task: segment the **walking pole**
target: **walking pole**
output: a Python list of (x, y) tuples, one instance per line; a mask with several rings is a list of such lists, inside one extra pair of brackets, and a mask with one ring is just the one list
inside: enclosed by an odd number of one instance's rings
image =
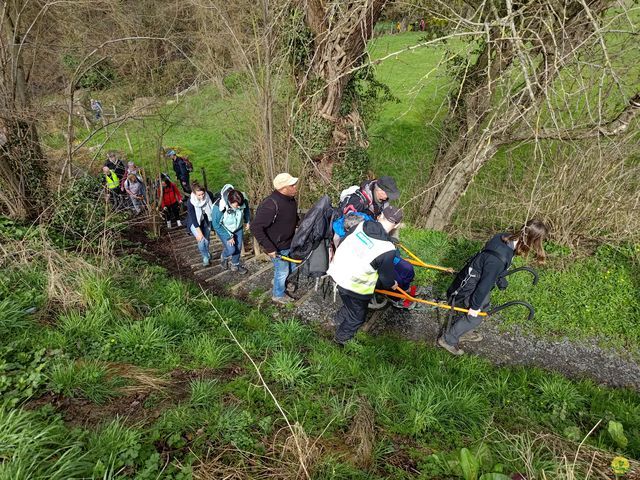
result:
[(398, 246), (404, 250), (413, 260), (406, 260), (413, 265), (414, 265), (446, 272), (449, 273), (455, 273), (455, 269), (425, 263), (418, 257), (406, 247), (402, 244), (398, 242)]

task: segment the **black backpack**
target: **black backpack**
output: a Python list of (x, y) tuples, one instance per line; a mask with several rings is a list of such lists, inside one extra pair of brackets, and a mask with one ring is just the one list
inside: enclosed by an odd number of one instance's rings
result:
[(504, 272), (510, 267), (510, 261), (499, 251), (488, 249), (483, 249), (477, 253), (467, 261), (462, 269), (460, 269), (446, 293), (449, 302), (454, 301), (459, 305), (473, 294), (480, 279), (481, 272), (474, 268), (474, 262), (481, 254), (486, 253), (492, 255), (502, 261), (504, 265)]

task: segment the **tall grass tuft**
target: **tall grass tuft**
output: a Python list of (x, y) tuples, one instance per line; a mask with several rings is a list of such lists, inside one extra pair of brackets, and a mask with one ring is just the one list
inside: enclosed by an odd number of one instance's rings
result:
[(202, 366), (213, 369), (221, 368), (227, 365), (234, 357), (234, 351), (232, 346), (219, 340), (218, 338), (210, 335), (191, 338), (185, 342), (184, 347), (189, 355), (190, 355)]
[(128, 324), (122, 324), (116, 328), (113, 335), (114, 343), (114, 347), (113, 352), (115, 359), (135, 362), (150, 366), (152, 365), (157, 366), (159, 358), (168, 352), (173, 343), (174, 337), (164, 326), (158, 325), (153, 318), (146, 318), (146, 319)]
[(39, 419), (36, 413), (22, 410), (6, 410), (0, 407), (0, 450), (2, 458), (0, 465), (0, 478), (15, 480), (65, 480), (73, 478), (86, 478), (91, 477), (93, 464), (82, 451), (80, 443), (65, 429), (60, 419), (55, 418), (49, 419), (46, 423)]
[(166, 328), (169, 332), (177, 337), (184, 338), (191, 336), (200, 330), (199, 322), (185, 305), (180, 304), (174, 305), (170, 304), (154, 315), (153, 318), (156, 324)]
[(302, 357), (297, 353), (286, 350), (279, 350), (274, 353), (268, 362), (268, 373), (278, 382), (287, 387), (292, 387), (298, 385), (307, 385), (309, 382), (308, 376), (310, 368), (304, 365)]
[(122, 380), (112, 376), (110, 371), (106, 365), (100, 362), (93, 360), (81, 361), (61, 361), (53, 366), (49, 375), (50, 387), (53, 392), (69, 397), (74, 397), (85, 398), (97, 403), (102, 403), (118, 394), (117, 388), (123, 384)]
[(288, 349), (305, 346), (309, 341), (311, 337), (311, 332), (309, 328), (293, 318), (292, 318), (279, 322), (272, 323), (271, 329), (275, 335), (280, 341), (282, 346)]
[(218, 399), (220, 395), (218, 383), (216, 380), (200, 379), (194, 379), (190, 384), (191, 395), (190, 400), (190, 404), (194, 406), (208, 406), (214, 403)]
[(90, 457), (95, 463), (93, 472), (94, 476), (104, 477), (117, 474), (123, 468), (129, 466), (133, 466), (138, 458), (141, 447), (142, 432), (134, 428), (127, 427), (120, 418), (116, 418), (96, 432), (92, 432), (87, 441)]

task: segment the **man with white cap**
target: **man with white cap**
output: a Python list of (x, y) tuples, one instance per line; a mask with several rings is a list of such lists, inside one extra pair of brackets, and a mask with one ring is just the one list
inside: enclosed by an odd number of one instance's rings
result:
[(250, 228), (251, 232), (265, 252), (270, 256), (274, 266), (274, 275), (272, 297), (273, 302), (284, 304), (293, 300), (285, 294), (285, 287), (286, 279), (293, 269), (294, 264), (283, 260), (279, 256), (288, 255), (290, 247), (298, 221), (298, 208), (295, 196), (297, 192), (298, 178), (292, 176), (288, 173), (280, 173), (273, 179), (274, 192), (265, 199), (258, 207)]

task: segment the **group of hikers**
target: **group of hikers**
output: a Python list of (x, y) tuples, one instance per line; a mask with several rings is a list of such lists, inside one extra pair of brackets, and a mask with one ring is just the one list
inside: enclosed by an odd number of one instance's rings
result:
[[(341, 346), (353, 338), (366, 319), (367, 310), (375, 301), (374, 294), (376, 290), (407, 292), (401, 298), (389, 300), (395, 308), (410, 309), (417, 305), (410, 299), (425, 292), (422, 288), (412, 285), (415, 275), (414, 266), (401, 256), (397, 247), (399, 230), (404, 211), (389, 203), (399, 198), (400, 192), (393, 177), (383, 176), (343, 190), (337, 209), (330, 208), (330, 228), (322, 228), (330, 233), (330, 239), (324, 244), (315, 242), (312, 248), (326, 250), (329, 266), (321, 272), (332, 278), (342, 302), (334, 320), (335, 330), (334, 341)], [(162, 207), (167, 219), (168, 228), (173, 220), (181, 227), (179, 204), (184, 203), (187, 212), (185, 227), (195, 237), (205, 268), (211, 264), (210, 235), (213, 229), (223, 246), (219, 261), (222, 267), (243, 276), (248, 271), (241, 261), (245, 229), (249, 230), (263, 251), (269, 256), (274, 268), (271, 296), (273, 303), (288, 304), (295, 300), (287, 293), (287, 281), (301, 262), (288, 257), (297, 234), (310, 229), (301, 227), (296, 198), (299, 180), (288, 173), (279, 173), (272, 181), (274, 190), (258, 206), (252, 218), (247, 195), (228, 183), (214, 194), (196, 182), (189, 183), (189, 170), (172, 149), (166, 154), (174, 161), (174, 170), (184, 192), (184, 197), (166, 174), (162, 176)], [(478, 254), (472, 257), (456, 276), (447, 292), (447, 302), (465, 310), (454, 314), (437, 341), (438, 345), (454, 355), (462, 355), (461, 343), (483, 340), (475, 330), (481, 324), (481, 313), (489, 307), (491, 290), (495, 287), (503, 289), (507, 286), (505, 274), (511, 265), (514, 256), (525, 256), (532, 252), (539, 263), (545, 260), (543, 242), (549, 230), (541, 220), (532, 219), (516, 231), (495, 234)], [(129, 195), (138, 195), (131, 185), (136, 183), (136, 167), (129, 161), (124, 189)], [(119, 167), (106, 164), (104, 168), (109, 189), (109, 171), (117, 173)], [(314, 217), (311, 209), (306, 215), (317, 224), (322, 223), (322, 217)], [(113, 177), (113, 184), (118, 186), (117, 177)]]

